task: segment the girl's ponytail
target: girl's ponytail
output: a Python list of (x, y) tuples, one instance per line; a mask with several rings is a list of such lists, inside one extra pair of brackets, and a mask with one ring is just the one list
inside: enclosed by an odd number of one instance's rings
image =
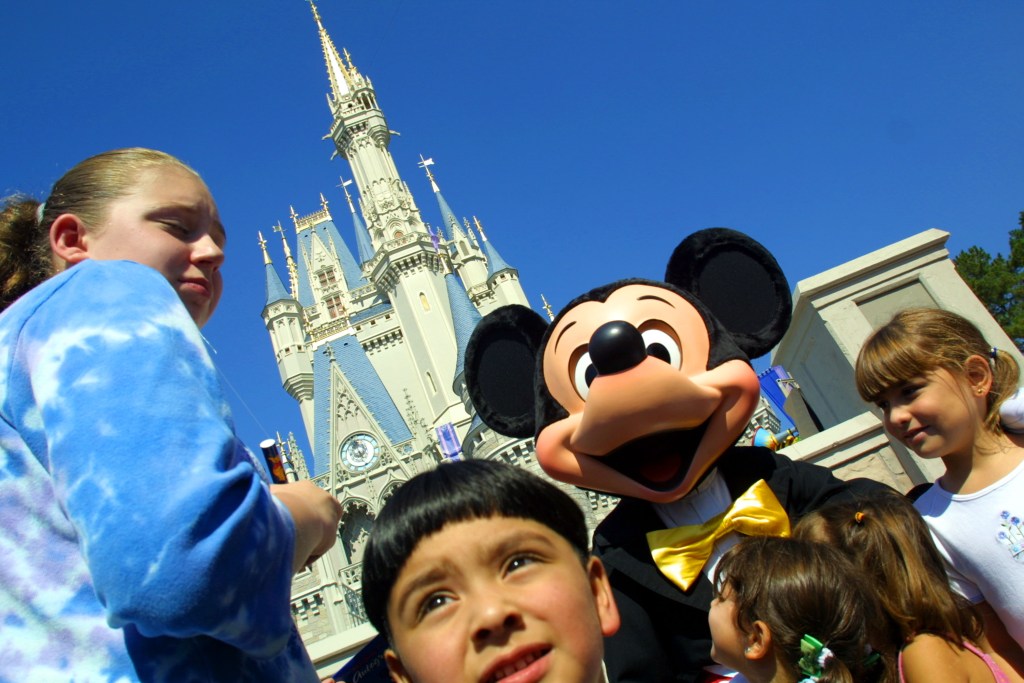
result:
[(45, 205), (34, 199), (23, 195), (15, 195), (4, 199), (0, 212), (0, 311), (5, 309), (20, 296), (40, 283), (52, 274), (53, 266), (50, 254), (48, 230), (43, 229), (39, 218)]
[(988, 409), (986, 417), (986, 426), (995, 431), (1001, 431), (1005, 428), (1001, 421), (1000, 409), (1003, 403), (1014, 394), (1018, 387), (1020, 368), (1015, 357), (1006, 351), (994, 347), (990, 349), (989, 362), (993, 377), (992, 385), (988, 395)]

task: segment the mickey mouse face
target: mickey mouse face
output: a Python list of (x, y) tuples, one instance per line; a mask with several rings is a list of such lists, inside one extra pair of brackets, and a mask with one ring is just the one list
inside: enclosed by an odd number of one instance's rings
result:
[(628, 284), (612, 292), (605, 301), (587, 301), (565, 312), (551, 329), (543, 355), (543, 378), (551, 396), (569, 415), (542, 427), (536, 440), (538, 463), (555, 479), (612, 493), (662, 502), (673, 500), (688, 492), (725, 448), (738, 437), (756, 404), (759, 390), (756, 375), (747, 363), (735, 359), (708, 372), (710, 337), (704, 319), (692, 303), (675, 291), (654, 285)]
[(772, 254), (750, 237), (723, 227), (695, 232), (680, 243), (669, 260), (665, 281), (626, 280), (599, 287), (572, 301), (550, 326), (538, 314), (523, 306), (503, 306), (484, 318), (474, 332), (466, 352), (466, 382), (481, 420), (500, 433), (523, 438), (534, 435), (539, 463), (552, 478), (579, 486), (657, 502), (669, 502), (686, 495), (742, 433), (757, 404), (760, 386), (747, 358), (759, 356), (776, 344), (789, 324), (791, 301), (786, 281)]

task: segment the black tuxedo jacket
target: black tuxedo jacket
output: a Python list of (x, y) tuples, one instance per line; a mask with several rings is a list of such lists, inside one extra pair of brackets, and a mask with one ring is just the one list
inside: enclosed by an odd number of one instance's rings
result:
[[(634, 499), (623, 499), (594, 532), (594, 552), (606, 566), (622, 619), (620, 631), (606, 640), (605, 657), (610, 683), (636, 683), (697, 682), (703, 674), (703, 667), (712, 663), (708, 613), (712, 599), (712, 584), (703, 573), (689, 591), (684, 592), (664, 576), (653, 562), (646, 538), (646, 532), (666, 528), (650, 503)], [(834, 498), (869, 495), (885, 485), (865, 479), (842, 481), (822, 466), (793, 461), (766, 448), (734, 446), (721, 456), (716, 466), (734, 500), (759, 480), (764, 479), (794, 523), (803, 514)]]

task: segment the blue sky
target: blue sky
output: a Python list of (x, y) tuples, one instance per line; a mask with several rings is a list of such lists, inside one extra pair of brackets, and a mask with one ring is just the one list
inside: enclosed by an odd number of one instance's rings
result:
[[(948, 230), (953, 254), (974, 244), (1002, 253), (1024, 203), (1024, 40), (1024, 2), (705, 2), (320, 0), (319, 11), (337, 46), (348, 48), (359, 71), (371, 78), (394, 136), (390, 152), (428, 222), (440, 224), (439, 210), (417, 161), (420, 154), (434, 158), (437, 181), (457, 216), (477, 216), (505, 260), (519, 269), (526, 294), (538, 310), (542, 292), (556, 309), (590, 286), (628, 276), (660, 277), (670, 251), (686, 234), (702, 227), (729, 226), (749, 233), (774, 251), (792, 283), (931, 227)], [(203, 174), (216, 197), (229, 234), (225, 297), (206, 331), (228, 384), (240, 433), (251, 446), (275, 430), (305, 438), (297, 407), (282, 389), (260, 313), (264, 302), (263, 265), (255, 233), (279, 222), (290, 227), (289, 205), (303, 215), (317, 210), (323, 192), (343, 232), (350, 224), (338, 177), (352, 174), (324, 137), (331, 120), (324, 98), (329, 87), (312, 13), (304, 0), (180, 0), (73, 2), (3, 2), (0, 58), (5, 74), (0, 109), (0, 194), (21, 191), (44, 197), (53, 181), (78, 160), (105, 149), (137, 144), (179, 155)], [(271, 257), (283, 262), (279, 241), (271, 241)]]

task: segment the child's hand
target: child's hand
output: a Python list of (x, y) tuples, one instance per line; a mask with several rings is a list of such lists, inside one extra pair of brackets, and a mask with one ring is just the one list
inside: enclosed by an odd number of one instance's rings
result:
[(292, 516), (296, 531), (295, 548), (293, 558), (293, 572), (297, 572), (310, 564), (330, 549), (337, 539), (337, 530), (342, 510), (340, 503), (337, 499), (308, 480), (271, 486), (271, 493), (288, 508)]

